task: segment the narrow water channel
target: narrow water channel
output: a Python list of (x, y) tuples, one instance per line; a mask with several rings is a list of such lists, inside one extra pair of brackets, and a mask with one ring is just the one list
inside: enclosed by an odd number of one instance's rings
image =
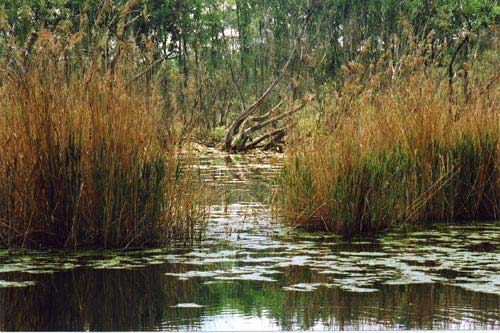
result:
[(393, 232), (375, 239), (346, 240), (326, 233), (306, 233), (285, 228), (272, 220), (269, 204), (273, 176), (280, 167), (278, 156), (226, 157), (206, 156), (199, 164), (207, 185), (215, 187), (218, 195), (213, 197), (208, 228), (203, 241), (190, 248), (135, 250), (116, 252), (89, 251), (76, 253), (44, 252), (15, 253), (0, 251), (0, 330), (214, 330), (377, 329), (500, 329), (500, 223), (472, 223), (450, 226), (439, 224), (407, 233)]

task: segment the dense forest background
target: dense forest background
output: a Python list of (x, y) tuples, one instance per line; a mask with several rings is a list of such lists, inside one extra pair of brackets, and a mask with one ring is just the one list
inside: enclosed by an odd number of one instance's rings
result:
[[(97, 55), (106, 70), (113, 70), (115, 60), (132, 49), (134, 77), (160, 78), (167, 101), (166, 113), (177, 113), (185, 133), (194, 131), (206, 141), (221, 141), (231, 122), (252, 105), (267, 90), (274, 79), (279, 78), (269, 95), (259, 103), (257, 113), (263, 116), (274, 107), (288, 109), (298, 100), (322, 99), (323, 93), (345, 82), (346, 64), (374, 65), (383, 57), (389, 78), (398, 74), (398, 62), (404, 55), (419, 53), (427, 62), (443, 69), (453, 78), (461, 69), (467, 75), (468, 65), (481, 53), (491, 49), (495, 32), (491, 25), (499, 23), (500, 7), (498, 1), (488, 0), (242, 0), (98, 0), (1, 0), (0, 5), (0, 55), (9, 61), (12, 69), (20, 72), (31, 54), (36, 52), (37, 41), (44, 32), (53, 33), (54, 42), (65, 46), (65, 60), (71, 59), (74, 66)], [(321, 116), (321, 106), (314, 111)]]

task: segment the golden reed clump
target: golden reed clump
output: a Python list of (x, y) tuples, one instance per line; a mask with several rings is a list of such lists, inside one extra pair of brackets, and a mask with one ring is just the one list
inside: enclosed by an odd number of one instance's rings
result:
[(30, 56), (23, 64), (15, 66), (5, 62), (1, 63), (0, 92), (0, 245), (31, 247), (66, 247), (99, 246), (106, 247), (149, 246), (163, 244), (174, 238), (187, 239), (193, 237), (203, 217), (204, 207), (197, 205), (200, 197), (198, 180), (190, 173), (174, 147), (179, 143), (165, 135), (170, 125), (163, 120), (164, 103), (157, 93), (157, 85), (138, 76), (131, 70), (131, 58), (113, 59), (111, 65), (100, 57), (77, 58), (69, 49), (75, 44), (69, 42), (63, 47), (55, 35), (42, 30)]
[[(309, 136), (297, 135), (291, 144), (279, 182), (278, 208), (288, 222), (294, 226), (319, 229), (346, 234), (371, 233), (394, 227), (437, 221), (498, 219), (500, 212), (500, 173), (500, 85), (495, 63), (479, 62), (469, 70), (467, 90), (461, 88), (465, 77), (456, 77), (453, 83), (455, 87), (453, 97), (449, 95), (448, 77), (437, 67), (427, 68), (423, 60), (409, 57), (396, 66), (390, 64), (385, 68), (371, 68), (373, 72), (364, 72), (349, 78), (342, 90), (329, 97), (324, 107), (329, 115)], [(405, 74), (393, 75), (396, 69)]]

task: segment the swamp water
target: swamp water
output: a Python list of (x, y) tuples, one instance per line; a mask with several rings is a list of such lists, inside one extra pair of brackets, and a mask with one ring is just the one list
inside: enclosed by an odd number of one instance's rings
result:
[(324, 233), (308, 233), (291, 230), (271, 222), (268, 202), (272, 176), (280, 168), (277, 158), (237, 157), (225, 159), (208, 156), (202, 160), (201, 169), (208, 186), (216, 186), (223, 195), (211, 208), (208, 230), (203, 241), (189, 249), (182, 248), (105, 252), (91, 251), (75, 253), (47, 252), (32, 252), (21, 254), (0, 251), (0, 330), (208, 330), (377, 329), (500, 329), (500, 223), (477, 223), (451, 226), (439, 225), (407, 233), (394, 232), (375, 239), (358, 239), (349, 241)]

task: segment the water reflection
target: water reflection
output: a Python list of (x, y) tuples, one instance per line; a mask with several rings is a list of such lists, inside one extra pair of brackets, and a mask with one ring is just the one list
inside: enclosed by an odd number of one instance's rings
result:
[[(313, 272), (302, 267), (287, 267), (276, 283), (257, 281), (224, 282), (208, 284), (202, 277), (179, 281), (168, 276), (164, 272), (176, 272), (180, 269), (179, 265), (156, 265), (141, 269), (131, 270), (77, 270), (52, 274), (41, 278), (38, 284), (30, 287), (0, 289), (0, 330), (18, 330), (129, 330), (158, 329), (181, 330), (204, 329), (211, 330), (242, 329), (242, 325), (252, 325), (251, 329), (310, 329), (317, 328), (340, 329), (373, 329), (388, 328), (415, 329), (498, 328), (500, 324), (500, 297), (496, 295), (470, 292), (457, 287), (427, 284), (395, 286), (382, 285), (377, 293), (350, 293), (337, 288), (321, 287), (311, 292), (286, 291), (281, 287), (292, 284), (316, 280)], [(193, 303), (204, 306), (195, 308), (174, 308), (178, 303)]]
[[(202, 161), (203, 171), (208, 182), (223, 189), (224, 196), (215, 198), (211, 212), (210, 225), (204, 241), (193, 249), (160, 249), (148, 251), (66, 253), (32, 253), (23, 256), (0, 251), (0, 330), (44, 330), (48, 331), (95, 330), (212, 330), (379, 329), (477, 329), (500, 328), (500, 263), (498, 224), (478, 224), (463, 226), (439, 226), (406, 234), (392, 233), (376, 240), (366, 239), (346, 241), (332, 235), (300, 233), (283, 228), (271, 222), (267, 202), (271, 186), (269, 177), (276, 169), (263, 158), (227, 162), (222, 159), (208, 158)], [(25, 286), (12, 287), (11, 282), (21, 283), (26, 281), (35, 281)]]

